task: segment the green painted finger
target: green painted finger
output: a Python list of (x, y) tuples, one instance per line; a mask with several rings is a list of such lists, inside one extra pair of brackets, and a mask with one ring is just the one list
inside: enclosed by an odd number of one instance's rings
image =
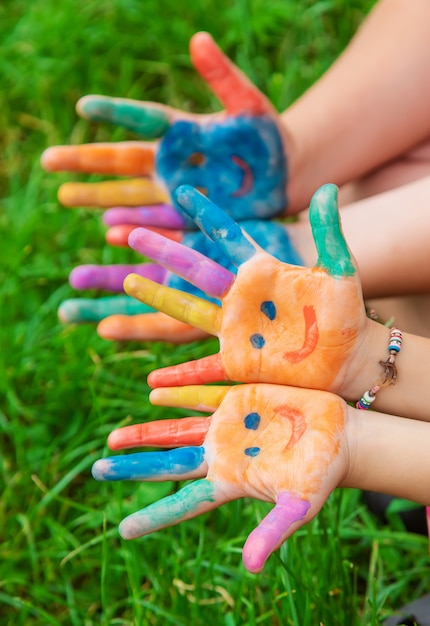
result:
[(155, 139), (163, 136), (166, 132), (170, 125), (169, 119), (165, 112), (159, 108), (125, 99), (100, 96), (86, 96), (79, 101), (77, 106), (78, 110), (81, 115), (94, 121), (108, 122), (128, 129), (142, 136), (146, 139)]
[(313, 196), (310, 205), (309, 219), (311, 224), (312, 232), (318, 255), (317, 267), (321, 267), (329, 274), (334, 277), (353, 276), (356, 270), (352, 257), (342, 232), (339, 217), (337, 198), (339, 189), (333, 184), (326, 184), (319, 188)]

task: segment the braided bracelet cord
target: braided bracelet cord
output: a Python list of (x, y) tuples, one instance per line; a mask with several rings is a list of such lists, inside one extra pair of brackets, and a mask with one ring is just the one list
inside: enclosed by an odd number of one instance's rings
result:
[(395, 383), (397, 376), (397, 369), (395, 365), (395, 359), (401, 349), (403, 339), (401, 331), (396, 328), (392, 328), (390, 334), (390, 339), (388, 348), (389, 356), (387, 360), (378, 362), (383, 368), (383, 372), (380, 379), (374, 383), (370, 389), (364, 392), (361, 398), (356, 402), (355, 407), (362, 410), (368, 410), (376, 398), (376, 394), (381, 388)]

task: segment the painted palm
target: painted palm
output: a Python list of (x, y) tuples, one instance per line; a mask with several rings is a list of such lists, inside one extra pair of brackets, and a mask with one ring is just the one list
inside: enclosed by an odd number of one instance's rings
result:
[(231, 387), (197, 386), (156, 389), (151, 394), (151, 401), (156, 404), (183, 407), (213, 413), (210, 417), (197, 417), (157, 421), (125, 427), (112, 432), (109, 438), (109, 446), (115, 450), (141, 446), (174, 448), (170, 450), (137, 453), (100, 459), (93, 466), (93, 475), (98, 480), (129, 480), (152, 481), (197, 479), (175, 493), (124, 519), (120, 526), (120, 534), (127, 539), (132, 539), (196, 516), (235, 499), (248, 497), (275, 503), (274, 507), (249, 536), (242, 551), (245, 568), (252, 572), (260, 571), (268, 557), (294, 532), (316, 515), (331, 492), (343, 479), (347, 466), (347, 450), (344, 433), (347, 406), (341, 399), (331, 393), (266, 384), (250, 384)]
[(219, 352), (203, 359), (155, 371), (148, 378), (153, 387), (203, 383), (224, 380), (279, 383), (338, 392), (367, 328), (367, 322), (359, 279), (349, 250), (341, 232), (337, 204), (337, 188), (333, 185), (325, 185), (318, 190), (311, 201), (310, 220), (318, 255), (316, 267), (307, 268), (281, 262), (258, 246), (230, 217), (193, 188), (184, 186), (177, 191), (177, 200), (198, 225), (223, 251), (237, 268), (237, 275), (194, 251), (143, 229), (136, 229), (131, 236), (131, 246), (138, 242), (140, 251), (188, 280), (210, 296), (220, 300), (220, 305), (155, 283), (133, 274), (127, 277), (124, 284), (127, 293), (169, 315), (218, 337), (220, 342)]
[[(173, 191), (184, 182), (204, 191), (207, 196), (240, 222), (258, 243), (279, 258), (294, 263), (302, 262), (290, 243), (286, 230), (278, 223), (259, 224), (259, 220), (277, 217), (286, 211), (287, 164), (285, 155), (287, 139), (272, 105), (224, 55), (207, 33), (198, 33), (192, 38), (190, 47), (192, 63), (225, 107), (223, 111), (207, 115), (191, 115), (164, 105), (98, 96), (87, 96), (78, 103), (78, 112), (92, 120), (105, 121), (128, 128), (150, 141), (141, 141), (52, 147), (43, 154), (42, 163), (48, 171), (65, 170), (121, 176), (140, 177), (99, 183), (67, 183), (60, 188), (59, 199), (66, 206), (86, 205), (112, 208), (105, 212), (104, 220), (108, 227), (107, 240), (114, 245), (127, 245), (128, 235), (135, 226), (147, 226), (202, 252), (230, 269), (229, 261), (220, 250), (204, 241), (200, 234), (183, 232), (196, 227), (179, 209)], [(70, 299), (60, 307), (60, 317), (64, 322), (103, 321), (99, 328), (100, 335), (114, 339), (168, 339), (181, 343), (203, 334), (160, 316), (140, 316), (148, 311), (142, 305), (123, 297), (106, 297), (98, 299)], [(76, 268), (69, 279), (76, 290), (92, 288), (122, 292), (122, 282), (127, 273), (134, 271), (159, 282), (195, 293), (186, 281), (173, 280), (158, 268), (140, 266), (85, 266)]]

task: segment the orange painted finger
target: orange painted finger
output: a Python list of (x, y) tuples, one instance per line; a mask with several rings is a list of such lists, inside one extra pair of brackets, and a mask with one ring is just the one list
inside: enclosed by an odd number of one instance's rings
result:
[(142, 142), (119, 142), (117, 143), (106, 143), (84, 144), (76, 146), (56, 146), (48, 148), (43, 154), (41, 160), (42, 166), (49, 171), (67, 171), (124, 176), (140, 176), (151, 175), (154, 170), (154, 147), (150, 144), (146, 144)]
[(174, 319), (162, 313), (158, 312), (132, 316), (122, 315), (113, 315), (104, 319), (98, 324), (97, 331), (100, 336), (105, 339), (115, 341), (160, 341), (167, 342), (178, 345), (184, 344), (203, 339), (207, 336), (206, 333), (187, 324)]
[(163, 387), (203, 384), (211, 382), (218, 382), (230, 380), (225, 371), (222, 362), (221, 355), (218, 353), (204, 358), (156, 370), (149, 375), (147, 381), (150, 387), (154, 388)]
[(223, 105), (229, 114), (236, 115), (243, 113), (258, 115), (273, 112), (273, 108), (269, 101), (229, 59), (222, 52), (208, 33), (200, 32), (194, 35), (190, 42), (190, 53), (193, 64)]
[[(129, 247), (128, 240), (130, 234), (137, 226), (129, 224), (128, 224), (114, 226), (109, 228), (105, 236), (106, 242), (111, 245), (117, 247)], [(183, 237), (182, 231), (170, 229), (148, 226), (147, 229), (157, 233), (172, 241), (181, 242)]]
[(108, 438), (108, 444), (111, 450), (118, 450), (141, 446), (162, 447), (189, 446), (202, 445), (210, 425), (210, 418), (184, 418), (180, 419), (156, 421), (124, 427), (111, 432)]

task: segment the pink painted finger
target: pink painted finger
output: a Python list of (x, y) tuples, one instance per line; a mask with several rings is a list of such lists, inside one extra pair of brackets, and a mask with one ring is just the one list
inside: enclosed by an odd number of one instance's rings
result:
[(182, 229), (185, 224), (184, 218), (172, 206), (164, 204), (140, 207), (135, 208), (115, 207), (104, 212), (103, 221), (107, 226), (113, 226), (125, 224), (132, 224), (136, 226), (142, 226), (146, 227), (151, 226), (173, 229)]
[(257, 573), (261, 571), (268, 557), (301, 525), (309, 510), (310, 506), (309, 502), (292, 493), (282, 492), (278, 494), (276, 505), (249, 536), (243, 548), (243, 562), (247, 570), (253, 573)]
[(222, 363), (221, 356), (219, 353), (200, 359), (156, 370), (150, 373), (147, 381), (150, 388), (201, 384), (205, 384), (211, 382), (219, 382), (229, 380), (225, 372)]
[(108, 438), (108, 444), (111, 450), (115, 450), (126, 449), (140, 446), (163, 447), (188, 446), (197, 446), (202, 445), (210, 425), (210, 418), (190, 418), (156, 421), (124, 427), (111, 432)]
[(232, 115), (247, 114), (260, 115), (273, 112), (273, 108), (268, 100), (251, 82), (223, 53), (215, 43), (212, 37), (207, 32), (199, 32), (194, 35), (190, 42), (190, 53), (193, 64), (198, 71), (224, 106), (227, 113)]
[(116, 341), (143, 341), (147, 342), (159, 341), (171, 343), (177, 345), (187, 344), (208, 337), (206, 333), (187, 324), (172, 318), (162, 313), (149, 313), (131, 316), (125, 315), (112, 315), (104, 319), (98, 324), (97, 329), (99, 336), (107, 340)]
[(154, 232), (141, 228), (137, 228), (129, 235), (129, 243), (130, 247), (186, 280), (209, 295), (218, 298), (222, 298), (232, 285), (235, 275), (204, 255), (193, 249), (165, 238)]
[(164, 268), (159, 265), (149, 264), (130, 264), (108, 265), (102, 266), (89, 264), (76, 267), (71, 273), (69, 277), (69, 281), (72, 287), (77, 290), (94, 289), (100, 289), (118, 293), (123, 293), (123, 283), (126, 276), (131, 273), (135, 273), (159, 283), (163, 283), (166, 276), (166, 272)]
[(151, 175), (154, 170), (154, 147), (150, 144), (145, 144), (141, 142), (119, 142), (117, 143), (106, 143), (84, 144), (76, 146), (54, 146), (49, 148), (42, 154), (41, 161), (42, 166), (48, 171), (65, 171), (124, 176), (140, 176)]

